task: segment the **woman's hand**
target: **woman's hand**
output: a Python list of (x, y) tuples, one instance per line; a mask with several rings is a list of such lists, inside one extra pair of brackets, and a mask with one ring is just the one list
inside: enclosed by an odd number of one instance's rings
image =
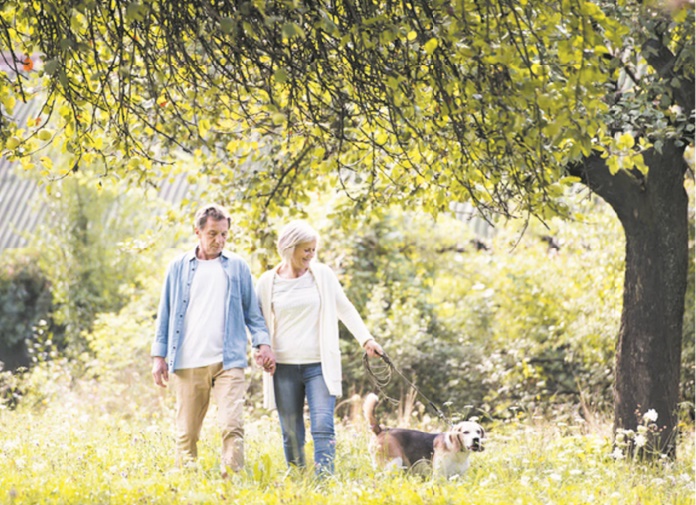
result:
[(274, 354), (269, 346), (265, 344), (261, 344), (256, 351), (255, 349), (254, 357), (256, 364), (266, 372), (270, 373), (272, 376), (275, 372), (276, 364)]
[(364, 348), (369, 357), (377, 357), (375, 356), (381, 357), (385, 354), (381, 346), (373, 339), (369, 339), (363, 344), (363, 348)]

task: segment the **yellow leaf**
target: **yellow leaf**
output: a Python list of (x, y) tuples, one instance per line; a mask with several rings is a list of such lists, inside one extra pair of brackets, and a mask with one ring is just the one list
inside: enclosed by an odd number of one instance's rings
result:
[(435, 38), (431, 38), (423, 47), (427, 54), (432, 54), (437, 47), (438, 45), (438, 40)]
[(414, 41), (417, 37), (417, 33), (414, 31), (412, 31), (408, 33), (407, 37), (408, 41)]
[(9, 138), (6, 142), (6, 148), (12, 150), (18, 147), (20, 143), (20, 139), (18, 137), (14, 136)]
[(646, 176), (648, 175), (649, 167), (645, 164), (644, 159), (642, 153), (636, 153), (631, 156), (631, 160), (633, 163), (636, 169), (638, 169), (642, 174)]
[(620, 136), (617, 142), (617, 147), (621, 150), (626, 150), (630, 149), (635, 145), (635, 141), (633, 136), (629, 133), (624, 133), (620, 135)]
[(12, 111), (16, 102), (16, 100), (12, 94), (8, 94), (4, 96), (3, 95), (2, 100), (1, 99), (3, 105), (10, 111)]
[(43, 129), (38, 133), (37, 137), (38, 135), (39, 140), (43, 141), (47, 141), (51, 139), (52, 137), (52, 131), (47, 129)]
[(607, 159), (607, 166), (611, 174), (614, 175), (618, 172), (620, 168), (619, 163), (618, 157), (614, 156), (612, 156)]

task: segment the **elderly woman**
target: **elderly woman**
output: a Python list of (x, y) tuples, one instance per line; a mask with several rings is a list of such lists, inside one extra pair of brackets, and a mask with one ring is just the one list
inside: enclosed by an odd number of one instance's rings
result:
[(264, 373), (264, 405), (269, 409), (277, 408), (280, 420), (285, 455), (288, 465), (305, 467), (305, 429), (303, 416), (305, 397), (309, 407), (311, 432), (314, 443), (314, 461), (317, 474), (333, 474), (335, 451), (334, 411), (336, 398), (342, 394), (338, 320), (342, 321), (370, 357), (382, 355), (383, 350), (371, 335), (355, 308), (346, 296), (335, 274), (328, 266), (312, 261), (316, 253), (318, 236), (315, 230), (303, 221), (290, 222), (281, 232), (277, 245), (282, 262), (261, 276), (257, 285), (258, 299), (271, 336), (271, 345), (276, 357), (276, 369), (274, 375)]

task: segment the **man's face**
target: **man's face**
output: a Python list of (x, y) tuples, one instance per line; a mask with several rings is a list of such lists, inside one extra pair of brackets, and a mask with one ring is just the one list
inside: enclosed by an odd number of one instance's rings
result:
[(209, 216), (205, 224), (202, 228), (195, 228), (195, 232), (199, 239), (199, 250), (198, 255), (200, 259), (209, 260), (214, 259), (220, 255), (224, 247), (229, 231), (228, 219), (215, 220)]

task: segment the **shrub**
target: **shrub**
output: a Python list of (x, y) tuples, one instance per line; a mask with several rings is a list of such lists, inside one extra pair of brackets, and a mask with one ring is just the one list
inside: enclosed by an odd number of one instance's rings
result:
[(50, 326), (52, 305), (49, 281), (37, 265), (37, 255), (20, 250), (17, 254), (6, 256), (0, 267), (0, 327), (2, 331), (0, 338), (0, 369), (14, 370), (21, 366), (29, 366), (31, 359), (27, 344), (34, 334), (34, 329), (40, 321), (44, 321), (44, 326)]

